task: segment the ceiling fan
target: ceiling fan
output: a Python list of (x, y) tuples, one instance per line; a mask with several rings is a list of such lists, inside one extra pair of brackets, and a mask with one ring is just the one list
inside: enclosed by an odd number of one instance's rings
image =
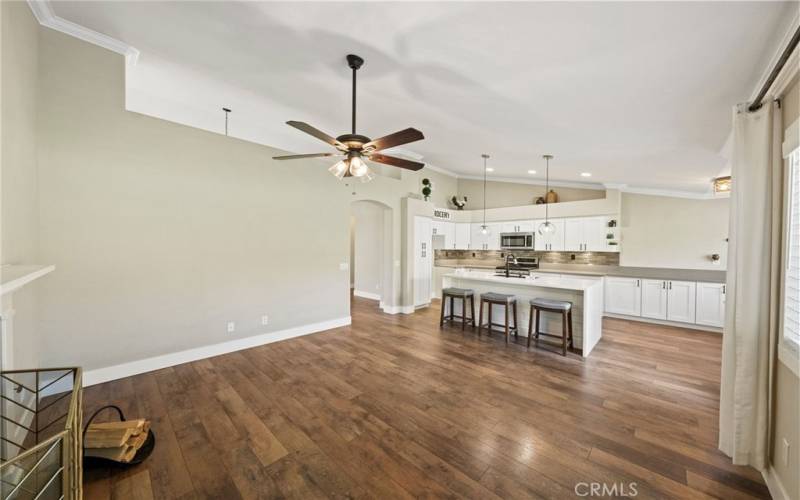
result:
[(352, 132), (335, 138), (306, 123), (297, 121), (288, 121), (287, 124), (312, 136), (323, 141), (336, 148), (337, 152), (291, 155), (272, 157), (276, 160), (286, 160), (323, 157), (345, 157), (328, 169), (336, 178), (353, 177), (359, 178), (363, 182), (367, 182), (373, 178), (374, 174), (364, 160), (368, 160), (414, 171), (422, 169), (425, 164), (379, 153), (383, 150), (424, 139), (423, 133), (413, 128), (408, 128), (374, 140), (356, 133), (356, 72), (363, 65), (364, 61), (361, 57), (351, 54), (347, 56), (348, 65), (352, 70)]

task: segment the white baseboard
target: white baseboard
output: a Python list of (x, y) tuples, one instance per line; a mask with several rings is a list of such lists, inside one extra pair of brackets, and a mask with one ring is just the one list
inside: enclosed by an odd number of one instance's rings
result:
[(369, 292), (357, 290), (358, 289), (354, 289), (353, 291), (353, 295), (359, 297), (374, 300), (380, 301), (381, 300), (381, 296), (382, 295)]
[(381, 302), (380, 306), (383, 311), (388, 314), (410, 314), (414, 313), (415, 309), (413, 306), (398, 306), (388, 305)]
[(288, 339), (344, 326), (351, 325), (351, 316), (330, 320), (286, 329), (220, 343), (167, 354), (121, 364), (92, 370), (84, 371), (83, 380), (84, 387), (181, 364), (228, 353)]
[(653, 324), (678, 327), (703, 331), (718, 333), (722, 333), (722, 329), (720, 328), (702, 325), (698, 325), (693, 323), (686, 323), (654, 319), (635, 316), (631, 316), (619, 314), (604, 312), (602, 316), (612, 318), (628, 320)]
[(769, 466), (762, 474), (771, 496), (773, 500), (792, 500), (789, 495), (772, 466)]

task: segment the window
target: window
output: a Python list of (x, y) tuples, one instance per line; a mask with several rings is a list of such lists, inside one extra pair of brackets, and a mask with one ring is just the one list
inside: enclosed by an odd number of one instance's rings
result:
[(787, 229), (786, 258), (784, 269), (784, 300), (783, 323), (783, 341), (796, 350), (800, 344), (800, 147), (791, 153), (788, 158), (788, 176), (786, 225)]

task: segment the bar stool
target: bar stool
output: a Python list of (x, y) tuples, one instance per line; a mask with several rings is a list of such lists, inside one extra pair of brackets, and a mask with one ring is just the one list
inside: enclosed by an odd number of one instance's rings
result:
[[(440, 329), (446, 321), (453, 322), (454, 319), (461, 319), (462, 331), (468, 322), (474, 327), (475, 326), (474, 313), (474, 291), (470, 289), (466, 289), (451, 287), (442, 290), (442, 298), (440, 322)], [(454, 299), (461, 299), (462, 303), (462, 311), (461, 316), (454, 315)], [(467, 299), (469, 299), (471, 311), (471, 316), (468, 321), (466, 317), (467, 304)], [(445, 311), (446, 304), (448, 297), (450, 300), (450, 314), (446, 316)]]
[(532, 329), (535, 322), (535, 335), (537, 348), (540, 335), (556, 338), (560, 336), (542, 332), (539, 330), (541, 312), (550, 312), (562, 314), (562, 334), (560, 337), (562, 341), (562, 355), (566, 356), (568, 340), (570, 349), (574, 347), (573, 339), (572, 316), (572, 303), (568, 301), (564, 301), (541, 298), (535, 298), (530, 301), (530, 313), (527, 346), (529, 349), (531, 343)]
[[(487, 329), (491, 335), (492, 326), (497, 326), (504, 327), (506, 344), (508, 344), (509, 334), (509, 330), (513, 330), (515, 338), (518, 334), (517, 321), (517, 302), (514, 295), (510, 295), (491, 292), (480, 294), (479, 322), (478, 329), (479, 336), (483, 325), (483, 307), (484, 303), (488, 305), (488, 316)], [(504, 307), (505, 315), (505, 320), (504, 324), (492, 323), (492, 305), (500, 305)], [(509, 319), (509, 307), (513, 308), (513, 326), (510, 326)]]

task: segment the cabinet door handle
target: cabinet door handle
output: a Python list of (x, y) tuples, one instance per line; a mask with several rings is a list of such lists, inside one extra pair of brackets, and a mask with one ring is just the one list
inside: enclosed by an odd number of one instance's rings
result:
[(722, 293), (725, 294), (726, 294), (726, 285), (723, 285), (722, 289)]
[(662, 289), (666, 289), (666, 282), (662, 282)]
[(670, 280), (669, 284), (669, 288), (671, 291), (672, 287), (672, 283)]
[(636, 286), (639, 287), (640, 287), (640, 280), (637, 279), (636, 282)]

